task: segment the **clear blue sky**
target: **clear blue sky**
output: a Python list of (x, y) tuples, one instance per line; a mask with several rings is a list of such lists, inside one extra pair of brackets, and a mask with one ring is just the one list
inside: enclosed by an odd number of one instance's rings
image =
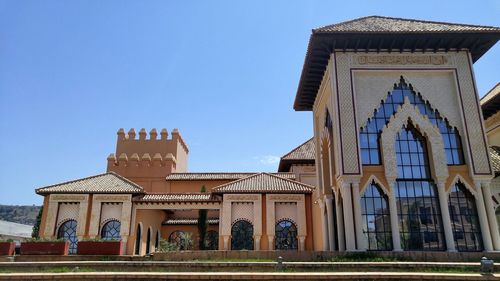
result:
[[(369, 15), (379, 15), (500, 26), (500, 0), (466, 1), (433, 0), (407, 1), (362, 0), (358, 1), (113, 1), (0, 1), (0, 204), (41, 204), (43, 198), (34, 194), (34, 188), (105, 171), (107, 154), (114, 152), (118, 128), (178, 128), (190, 147), (189, 171), (276, 171), (277, 158), (312, 136), (311, 112), (294, 112), (292, 106), (311, 28)], [(499, 81), (500, 43), (474, 65), (481, 96)]]

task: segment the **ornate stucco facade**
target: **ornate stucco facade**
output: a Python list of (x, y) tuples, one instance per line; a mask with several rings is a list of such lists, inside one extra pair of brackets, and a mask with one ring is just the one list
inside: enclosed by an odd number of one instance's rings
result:
[[(169, 138), (167, 131), (140, 131), (138, 139), (134, 130), (118, 132), (116, 152), (108, 157), (107, 174), (38, 189), (37, 193), (45, 196), (41, 232), (44, 237), (65, 237), (61, 230), (67, 221), (74, 222), (73, 240), (106, 237), (112, 233), (126, 244), (126, 254), (144, 255), (155, 251), (161, 238), (181, 245), (180, 249), (197, 248), (198, 231), (196, 225), (199, 210), (208, 210), (208, 248), (224, 250), (270, 250), (365, 251), (369, 250), (486, 251), (500, 250), (500, 239), (495, 212), (498, 201), (492, 182), (496, 169), (488, 146), (496, 145), (497, 111), (484, 124), (472, 64), (500, 38), (500, 28), (374, 17), (368, 17), (313, 30), (294, 106), (295, 110), (312, 111), (313, 137), (282, 157), (277, 173), (188, 173), (188, 146), (176, 129)], [(191, 246), (182, 244), (189, 236), (195, 243)], [(206, 193), (199, 192), (203, 185)]]

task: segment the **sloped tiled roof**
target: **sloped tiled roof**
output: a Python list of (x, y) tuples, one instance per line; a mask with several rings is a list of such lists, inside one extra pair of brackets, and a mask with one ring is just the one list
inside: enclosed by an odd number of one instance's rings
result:
[[(167, 176), (166, 179), (167, 181), (186, 180), (237, 180), (251, 176), (257, 174), (256, 172), (231, 173), (220, 172), (215, 172), (211, 173), (174, 173)], [(295, 179), (295, 174), (291, 173), (272, 173), (278, 176), (289, 179)]]
[(119, 175), (113, 172), (106, 173), (70, 181), (35, 189), (37, 194), (67, 193), (99, 193), (106, 194), (110, 193), (131, 194), (140, 194), (144, 193), (142, 187)]
[(315, 143), (313, 139), (314, 138), (311, 138), (291, 151), (287, 154), (282, 157), (281, 158), (281, 159), (286, 160), (315, 160)]
[(212, 191), (214, 193), (311, 193), (315, 188), (312, 186), (295, 181), (287, 179), (268, 173), (260, 173), (249, 177), (215, 187)]
[(211, 193), (170, 193), (166, 194), (146, 194), (139, 198), (134, 199), (134, 201), (141, 202), (199, 202), (214, 201), (218, 201), (218, 199), (214, 197)]
[(429, 33), (450, 32), (481, 32), (500, 31), (500, 28), (496, 27), (488, 26), (464, 24), (430, 21), (379, 16), (369, 16), (326, 26), (314, 29), (313, 32), (367, 32), (371, 33), (382, 32), (405, 32), (416, 32), (420, 33), (425, 32)]
[(496, 114), (500, 109), (500, 83), (497, 83), (486, 95), (481, 98), (480, 102), (483, 114), (484, 120), (486, 120), (490, 117)]
[[(196, 225), (197, 223), (197, 219), (168, 219), (161, 224), (166, 225)], [(208, 224), (219, 224), (219, 219), (208, 219)]]
[(388, 51), (417, 51), (427, 52), (457, 50), (467, 50), (470, 54), (474, 63), (500, 39), (500, 28), (498, 27), (451, 23), (377, 16), (370, 16), (313, 29), (310, 37), (294, 103), (294, 109), (298, 111), (311, 111), (331, 54), (335, 51), (346, 51), (346, 50), (383, 52)]
[(496, 173), (494, 174), (500, 174), (500, 147), (496, 146), (491, 146), (490, 149), (490, 154), (493, 171)]
[(281, 172), (285, 172), (290, 170), (290, 166), (295, 163), (298, 164), (314, 164), (315, 160), (315, 154), (316, 152), (315, 147), (315, 143), (313, 137), (280, 158), (279, 166), (278, 171)]

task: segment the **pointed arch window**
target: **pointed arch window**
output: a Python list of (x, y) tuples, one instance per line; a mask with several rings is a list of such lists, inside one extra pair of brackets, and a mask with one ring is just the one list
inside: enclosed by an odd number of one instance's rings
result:
[(360, 145), (363, 165), (381, 165), (380, 147), (379, 146), (380, 134), (384, 126), (388, 123), (391, 116), (395, 114), (399, 106), (403, 104), (406, 96), (409, 99), (410, 103), (416, 106), (421, 114), (427, 116), (430, 122), (440, 130), (443, 140), (448, 165), (464, 165), (464, 159), (461, 139), (457, 129), (451, 126), (447, 120), (441, 116), (438, 111), (433, 109), (428, 102), (425, 101), (420, 94), (415, 92), (411, 84), (407, 84), (401, 75), (399, 84), (394, 84), (393, 90), (389, 92), (386, 100), (382, 102), (377, 110), (375, 110), (373, 117), (368, 120), (365, 127), (360, 128)]
[(361, 199), (361, 208), (363, 228), (363, 233), (368, 243), (368, 250), (392, 250), (392, 236), (388, 204), (388, 199), (379, 186), (373, 181), (366, 189)]
[(448, 204), (454, 237), (455, 244), (457, 251), (483, 251), (483, 245), (477, 210), (474, 197), (462, 182), (459, 182), (453, 186), (449, 194), (449, 199)]
[(395, 144), (398, 174), (395, 186), (395, 191), (398, 209), (398, 214), (401, 245), (404, 250), (444, 250), (445, 245), (441, 214), (438, 195), (436, 186), (431, 178), (429, 166), (428, 155), (425, 138), (409, 122), (408, 126), (402, 128), (397, 135)]

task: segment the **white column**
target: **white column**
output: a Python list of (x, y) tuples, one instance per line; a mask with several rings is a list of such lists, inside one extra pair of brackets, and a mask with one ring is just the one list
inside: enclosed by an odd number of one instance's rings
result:
[[(43, 233), (43, 238), (52, 238), (56, 230), (55, 228), (56, 226), (59, 203), (56, 201), (51, 201), (49, 196), (49, 201), (46, 219), (45, 229), (40, 233)], [(51, 196), (53, 195), (48, 195)]]
[(342, 197), (339, 192), (337, 195), (337, 199), (336, 197), (337, 202), (335, 202), (336, 213), (337, 225), (338, 249), (340, 251), (345, 251), (345, 237), (343, 213), (343, 209), (342, 205), (339, 204), (343, 202), (343, 200), (341, 201), (340, 202), (338, 196)]
[[(129, 231), (131, 222), (130, 219), (132, 208), (132, 204), (130, 201), (126, 201), (122, 203), (121, 222), (120, 233), (121, 231), (122, 240), (123, 240), (128, 236), (130, 235)], [(94, 202), (99, 204), (100, 206), (100, 202)]]
[(398, 210), (395, 195), (395, 183), (391, 183), (391, 189), (390, 193), (388, 197), (389, 201), (389, 209), (391, 226), (391, 230), (393, 247), (393, 251), (402, 251), (400, 239), (399, 225), (398, 214)]
[(256, 218), (252, 221), (254, 222), (254, 250), (258, 251), (261, 250), (260, 245), (260, 241), (262, 234), (262, 197), (263, 196), (259, 195), (259, 200), (253, 201), (254, 218)]
[(362, 220), (361, 211), (360, 200), (359, 183), (353, 183), (352, 185), (353, 205), (354, 213), (354, 217), (356, 232), (357, 250), (365, 251), (367, 248), (367, 242), (364, 238), (362, 226)]
[(444, 233), (447, 247), (447, 251), (452, 252), (456, 252), (455, 243), (451, 223), (449, 212), (448, 203), (448, 195), (446, 191), (444, 182), (437, 183), (439, 199), (442, 218)]
[(84, 234), (87, 220), (86, 219), (87, 215), (88, 203), (88, 194), (87, 196), (87, 200), (79, 202), (79, 210), (77, 222), (77, 229), (76, 233), (79, 240), (83, 239)]
[(305, 239), (308, 234), (308, 229), (312, 228), (313, 227), (307, 225), (306, 215), (305, 196), (306, 195), (300, 195), (301, 198), (298, 202), (297, 200), (296, 209), (298, 224), (298, 233), (299, 243), (301, 238), (302, 239), (303, 239), (304, 244), (300, 245), (299, 250), (303, 251), (305, 248)]
[(266, 219), (267, 223), (266, 225), (266, 229), (268, 240), (268, 250), (274, 250), (275, 229), (275, 201), (269, 200), (269, 196), (266, 196)]
[(483, 244), (485, 251), (493, 251), (493, 247), (490, 233), (490, 229), (488, 224), (488, 220), (487, 216), (484, 202), (483, 197), (482, 190), (480, 182), (475, 182), (475, 186), (477, 191), (476, 194), (476, 202), (479, 221), (483, 240)]
[(299, 247), (299, 251), (304, 251), (305, 249), (305, 241), (306, 237), (304, 236), (298, 236)]
[(255, 251), (259, 251), (260, 249), (260, 245), (261, 235), (254, 235), (254, 246), (255, 244), (254, 249)]
[[(94, 198), (93, 198), (90, 223), (89, 230), (89, 236), (90, 238), (94, 238), (98, 235), (99, 231), (100, 223), (101, 203), (101, 201), (99, 201)], [(122, 221), (121, 223), (121, 228), (120, 232), (123, 237), (123, 231), (124, 225)], [(123, 212), (123, 207), (122, 210)]]
[(272, 251), (273, 249), (274, 251), (274, 242), (275, 236), (273, 235), (267, 235), (268, 239), (268, 250)]
[(328, 235), (327, 239), (328, 243), (328, 250), (330, 251), (334, 251), (335, 245), (334, 241), (335, 237), (334, 233), (333, 212), (333, 207), (332, 198), (328, 197), (326, 199), (325, 197), (326, 203), (327, 220), (328, 230)]
[(229, 247), (229, 242), (230, 236), (228, 235), (223, 235), (223, 250), (230, 250)]
[(487, 217), (488, 217), (490, 232), (492, 239), (492, 243), (494, 247), (495, 250), (500, 250), (500, 236), (497, 222), (493, 204), (492, 202), (491, 187), (489, 182), (484, 182), (480, 185), (482, 185), (483, 196), (484, 198)]
[(318, 203), (320, 208), (320, 217), (322, 225), (323, 246), (323, 251), (328, 251), (329, 249), (328, 236), (329, 238), (328, 231), (328, 223), (327, 219), (325, 215), (326, 203), (322, 200), (318, 199)]
[(350, 183), (342, 183), (343, 204), (344, 224), (345, 233), (346, 249), (348, 251), (355, 251), (356, 249), (355, 234), (354, 236), (355, 231), (353, 215), (353, 207), (351, 203), (351, 188)]

